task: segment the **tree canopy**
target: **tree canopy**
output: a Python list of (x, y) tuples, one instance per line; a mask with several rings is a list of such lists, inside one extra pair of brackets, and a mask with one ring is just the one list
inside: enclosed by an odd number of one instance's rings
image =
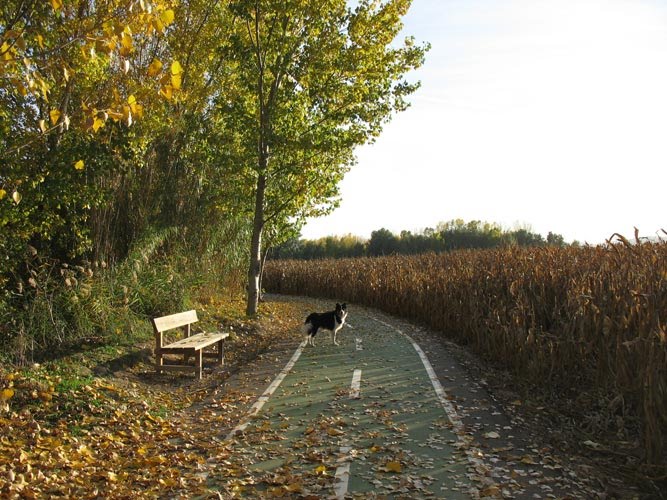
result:
[(422, 63), (427, 46), (398, 38), (410, 0), (363, 0), (351, 6), (344, 0), (213, 0), (8, 0), (0, 6), (0, 193), (0, 285), (17, 291), (29, 279), (23, 261), (32, 253), (58, 260), (119, 261), (142, 235), (161, 228), (174, 228), (195, 245), (210, 249), (218, 227), (235, 230), (224, 237), (248, 245), (248, 313), (256, 312), (262, 258), (268, 246), (280, 244), (297, 234), (306, 217), (327, 213), (338, 203), (338, 183), (353, 164), (355, 147), (374, 140), (394, 113), (407, 108), (406, 97), (419, 86), (404, 76)]
[(288, 222), (298, 226), (306, 217), (325, 213), (336, 205), (339, 182), (354, 160), (354, 148), (375, 139), (392, 114), (407, 107), (406, 97), (419, 85), (405, 81), (404, 74), (422, 64), (425, 47), (417, 46), (410, 37), (398, 45), (395, 40), (402, 26), (401, 19), (410, 6), (410, 0), (393, 0), (382, 2), (363, 0), (351, 9), (345, 0), (306, 1), (242, 0), (231, 3), (231, 9), (238, 21), (225, 49), (226, 59), (234, 64), (233, 86), (240, 92), (235, 100), (221, 94), (217, 102), (229, 118), (240, 125), (229, 130), (241, 141), (237, 164), (243, 165), (248, 192), (254, 193), (253, 223), (248, 274), (248, 315), (257, 312), (264, 231), (267, 225), (282, 226)]

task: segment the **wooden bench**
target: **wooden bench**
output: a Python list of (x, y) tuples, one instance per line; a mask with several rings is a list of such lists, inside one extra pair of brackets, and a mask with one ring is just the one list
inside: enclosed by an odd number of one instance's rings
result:
[[(203, 357), (216, 358), (219, 365), (224, 365), (224, 353), (223, 340), (228, 337), (230, 333), (214, 332), (203, 332), (192, 335), (191, 325), (199, 320), (195, 309), (184, 312), (152, 319), (156, 342), (155, 349), (156, 372), (169, 371), (194, 371), (198, 378), (202, 378)], [(176, 328), (181, 328), (184, 333), (184, 338), (163, 346), (163, 333)], [(183, 364), (165, 364), (164, 354), (183, 354)], [(214, 352), (204, 352), (204, 348), (218, 345)], [(187, 363), (192, 355), (195, 360), (194, 366)]]

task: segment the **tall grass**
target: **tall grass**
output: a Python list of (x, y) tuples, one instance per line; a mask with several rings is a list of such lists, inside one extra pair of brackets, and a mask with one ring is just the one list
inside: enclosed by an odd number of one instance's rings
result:
[(238, 226), (222, 226), (215, 235), (218, 245), (200, 248), (180, 229), (174, 227), (151, 231), (133, 245), (126, 258), (113, 268), (102, 262), (81, 262), (75, 265), (44, 259), (34, 254), (26, 261), (27, 279), (18, 282), (14, 289), (7, 289), (0, 300), (0, 357), (7, 362), (22, 364), (40, 360), (68, 349), (77, 348), (84, 343), (111, 343), (127, 337), (149, 337), (151, 333), (148, 317), (183, 311), (202, 293), (208, 295), (219, 293), (221, 288), (234, 282), (234, 267), (241, 261)]
[(272, 261), (266, 265), (265, 288), (273, 292), (336, 298), (370, 306), (426, 324), (458, 342), (472, 345), (482, 355), (506, 366), (518, 376), (542, 386), (546, 391), (565, 390), (606, 394), (603, 409), (598, 402), (590, 404), (623, 433), (634, 422), (640, 422), (647, 464), (664, 464), (667, 433), (667, 243), (631, 244), (624, 240), (607, 246), (576, 248), (510, 248), (493, 250), (461, 251), (446, 254), (315, 261)]

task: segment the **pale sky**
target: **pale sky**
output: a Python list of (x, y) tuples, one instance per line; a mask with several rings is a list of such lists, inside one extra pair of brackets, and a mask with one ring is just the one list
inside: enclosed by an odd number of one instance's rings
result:
[(412, 107), (394, 117), (377, 142), (357, 150), (358, 162), (341, 183), (342, 205), (330, 216), (308, 221), (301, 234), (307, 239), (351, 233), (369, 238), (371, 231), (384, 227), (397, 233), (404, 229), (415, 231), (455, 218), (496, 222), (510, 229), (520, 224), (546, 236), (549, 230), (563, 235), (567, 241), (601, 243), (615, 232), (631, 236), (635, 225), (643, 236), (653, 236), (667, 226), (667, 0), (414, 0), (403, 31), (433, 45), (422, 68), (410, 77), (422, 81), (422, 87), (411, 97)]

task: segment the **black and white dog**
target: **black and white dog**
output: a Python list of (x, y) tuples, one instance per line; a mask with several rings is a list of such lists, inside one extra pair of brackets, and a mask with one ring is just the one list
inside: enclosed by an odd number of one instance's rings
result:
[(324, 329), (332, 332), (333, 342), (335, 345), (339, 345), (336, 339), (337, 332), (344, 326), (347, 315), (346, 303), (341, 304), (337, 303), (334, 311), (319, 313), (311, 313), (306, 319), (302, 329), (307, 338), (307, 344), (314, 346), (314, 337), (317, 333), (319, 329)]

